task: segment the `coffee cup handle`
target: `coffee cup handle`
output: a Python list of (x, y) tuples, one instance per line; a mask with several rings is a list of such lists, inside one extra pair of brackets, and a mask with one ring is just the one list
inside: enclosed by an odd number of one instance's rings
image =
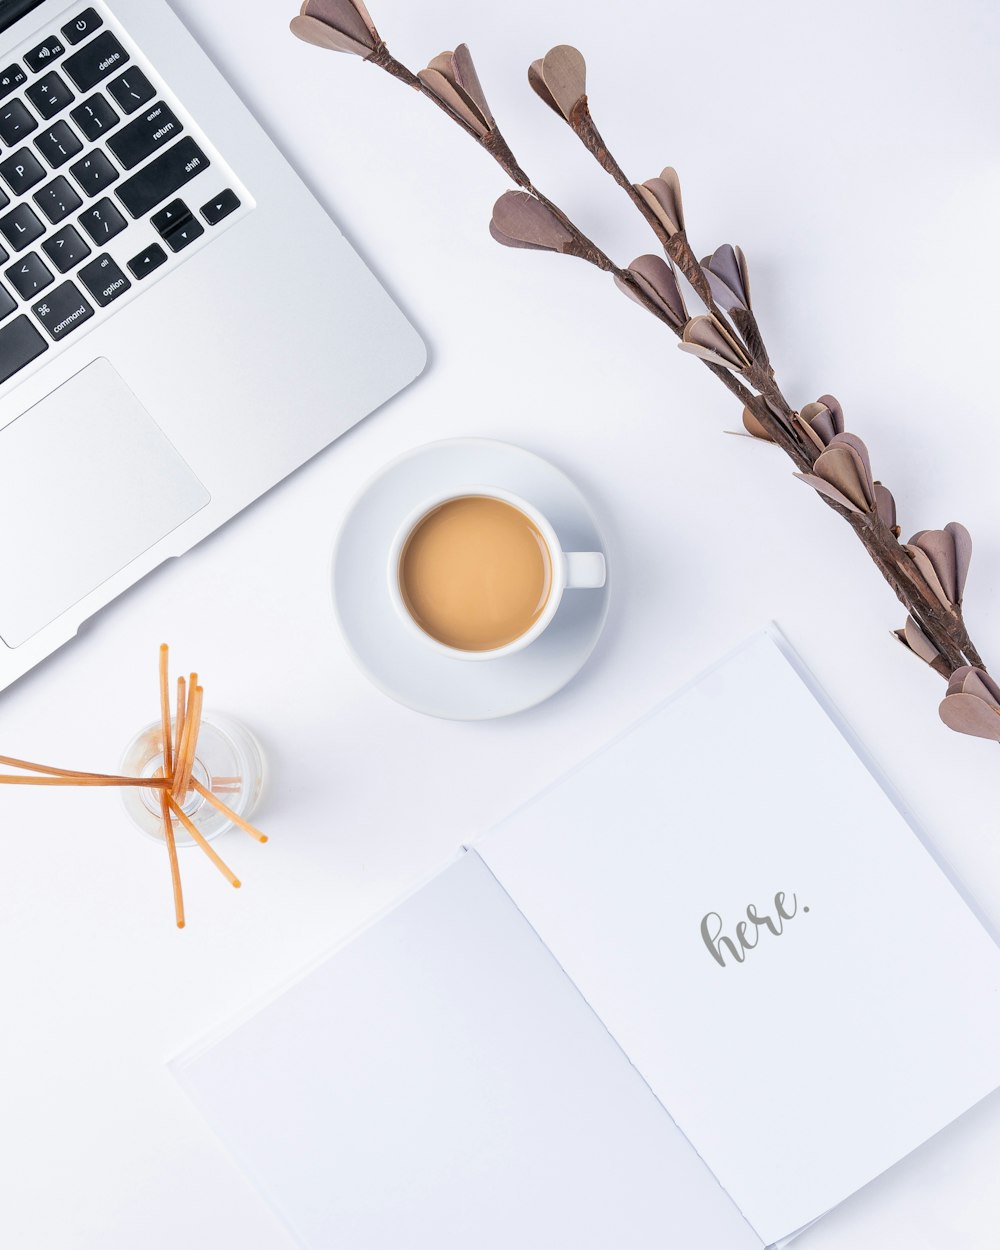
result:
[(564, 554), (566, 565), (566, 588), (602, 588), (606, 581), (606, 565), (604, 555), (599, 552), (569, 552)]

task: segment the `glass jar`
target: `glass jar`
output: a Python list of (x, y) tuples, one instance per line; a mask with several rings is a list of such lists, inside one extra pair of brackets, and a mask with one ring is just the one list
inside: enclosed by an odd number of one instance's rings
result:
[[(216, 712), (202, 716), (192, 777), (215, 795), (238, 815), (248, 820), (259, 803), (265, 777), (265, 760), (259, 744), (253, 734), (240, 723)], [(164, 769), (162, 723), (158, 720), (144, 727), (130, 742), (122, 759), (121, 772), (126, 775), (152, 777)], [(161, 843), (165, 841), (159, 789), (132, 787), (121, 789), (122, 800), (131, 819), (142, 832)], [(212, 840), (233, 827), (231, 820), (191, 787), (180, 807), (206, 840)], [(173, 822), (175, 841), (178, 846), (196, 845), (194, 840), (175, 816)], [(172, 721), (171, 729), (174, 733), (177, 725)]]

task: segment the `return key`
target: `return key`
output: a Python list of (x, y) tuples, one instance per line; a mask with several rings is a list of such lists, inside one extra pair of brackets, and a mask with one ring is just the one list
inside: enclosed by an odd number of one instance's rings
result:
[(133, 168), (153, 152), (165, 145), (182, 132), (183, 126), (166, 104), (161, 101), (156, 103), (140, 116), (129, 123), (115, 135), (108, 139), (107, 146), (126, 170)]

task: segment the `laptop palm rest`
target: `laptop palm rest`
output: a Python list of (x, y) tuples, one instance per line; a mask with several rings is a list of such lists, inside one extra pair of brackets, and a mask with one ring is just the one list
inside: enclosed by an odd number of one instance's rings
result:
[(0, 431), (0, 638), (9, 648), (19, 646), (206, 505), (211, 496), (109, 362), (99, 358)]

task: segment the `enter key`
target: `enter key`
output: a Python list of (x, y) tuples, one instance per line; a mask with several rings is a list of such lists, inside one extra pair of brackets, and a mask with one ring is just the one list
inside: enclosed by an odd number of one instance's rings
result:
[(164, 102), (159, 101), (109, 139), (107, 145), (125, 170), (133, 168), (155, 151), (169, 143), (182, 132), (182, 124)]

